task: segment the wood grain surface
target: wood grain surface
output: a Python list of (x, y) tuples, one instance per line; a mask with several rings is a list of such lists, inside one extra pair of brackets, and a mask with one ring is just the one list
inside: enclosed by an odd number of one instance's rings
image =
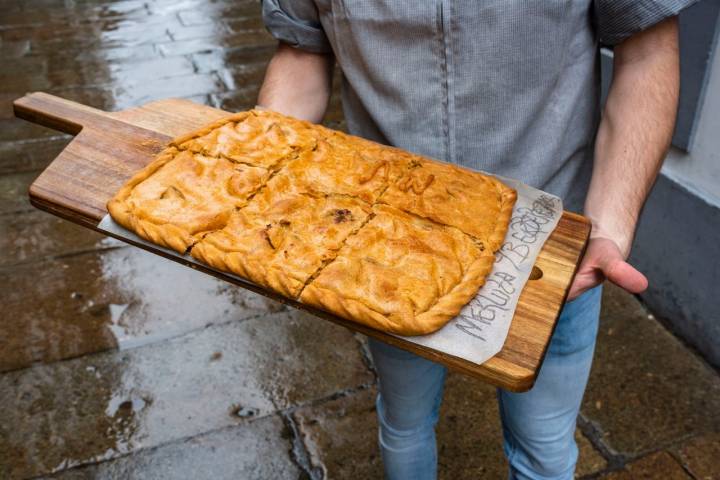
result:
[[(64, 150), (33, 183), (30, 189), (30, 200), (36, 207), (95, 230), (101, 219), (107, 214), (106, 203), (131, 175), (152, 160), (171, 138), (187, 132), (229, 114), (223, 111), (180, 99), (162, 100), (124, 111), (108, 113), (43, 93), (33, 93), (14, 101), (15, 116), (76, 136)], [(522, 293), (503, 350), (483, 364), (476, 364), (313, 309), (210, 269), (185, 262), (177, 257), (168, 258), (296, 307), (311, 311), (321, 317), (410, 351), (501, 387), (514, 391), (526, 391), (533, 385), (573, 277), (586, 245), (591, 223), (584, 217), (565, 211), (559, 224), (544, 246), (535, 264), (535, 280), (529, 280)], [(138, 245), (163, 256), (162, 251)]]

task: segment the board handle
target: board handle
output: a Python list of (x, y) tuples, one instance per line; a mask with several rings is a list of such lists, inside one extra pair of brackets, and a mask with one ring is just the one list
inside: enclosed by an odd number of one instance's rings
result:
[(76, 136), (86, 125), (101, 123), (111, 117), (106, 112), (75, 102), (42, 92), (35, 92), (27, 94), (13, 102), (14, 113), (16, 117), (56, 130)]

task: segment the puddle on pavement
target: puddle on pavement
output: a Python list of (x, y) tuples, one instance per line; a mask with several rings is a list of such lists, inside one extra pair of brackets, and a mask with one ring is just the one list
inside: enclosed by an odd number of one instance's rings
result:
[[(122, 315), (128, 308), (129, 304), (112, 304), (112, 303), (108, 305), (110, 316), (110, 323), (108, 327), (114, 335), (116, 339), (121, 337), (125, 335), (126, 330), (119, 326), (119, 322)], [(120, 348), (123, 346), (119, 344)]]
[(9, 267), (20, 263), (32, 261), (45, 256), (56, 256), (96, 248), (97, 244), (102, 237), (96, 233), (38, 210), (30, 210), (0, 217), (0, 267)]
[[(304, 326), (275, 319), (268, 335), (264, 321), (251, 329), (230, 329), (230, 337), (203, 327), (240, 321), (285, 309), (277, 303), (135, 248), (117, 248), (118, 242), (100, 238), (81, 228), (26, 209), (18, 201), (27, 218), (14, 217), (16, 235), (6, 237), (6, 251), (22, 263), (2, 273), (0, 299), (4, 312), (0, 328), (0, 376), (0, 448), (7, 461), (0, 462), (0, 479), (35, 476), (90, 462), (98, 462), (150, 445), (157, 445), (264, 416), (279, 405), (336, 390), (340, 377), (356, 383), (354, 368), (321, 352), (328, 337), (337, 344), (347, 340), (343, 334), (324, 335), (323, 327), (301, 335)], [(258, 20), (259, 4), (253, 1), (217, 1), (150, 2), (127, 0), (108, 4), (60, 2), (42, 9), (29, 7), (29, 2), (11, 2), (13, 9), (3, 21), (27, 26), (3, 30), (3, 43), (32, 46), (32, 56), (5, 63), (20, 96), (32, 82), (54, 94), (109, 111), (160, 97), (227, 94), (227, 84), (260, 82), (260, 68), (275, 48)], [(14, 120), (9, 129), (2, 129), (7, 141), (60, 134)], [(59, 150), (59, 146), (32, 163), (34, 170), (45, 165)], [(305, 382), (309, 372), (332, 372), (318, 382)], [(196, 330), (192, 344), (168, 340)], [(207, 61), (198, 73), (194, 59), (204, 53)], [(31, 165), (20, 154), (7, 156), (22, 159), (12, 169)], [(40, 146), (17, 146), (39, 156)], [(251, 104), (250, 94), (243, 94), (241, 101)], [(106, 350), (114, 352), (98, 355), (87, 355)]]
[[(55, 469), (108, 459), (143, 448), (150, 448), (207, 432), (256, 420), (278, 409), (304, 404), (372, 381), (372, 376), (363, 365), (357, 342), (349, 331), (303, 314), (281, 312), (272, 316), (225, 324), (143, 348), (94, 355), (6, 373), (0, 378), (0, 448), (1, 452), (10, 452), (11, 478), (37, 475)], [(13, 428), (13, 435), (4, 435), (3, 428)]]
[(128, 349), (174, 337), (209, 325), (240, 320), (281, 310), (280, 304), (136, 248), (123, 248), (20, 266), (8, 274), (8, 280), (15, 288), (0, 290), (0, 300), (4, 305), (7, 320), (0, 324), (0, 343), (3, 347), (0, 357), (0, 371), (24, 367), (38, 361), (51, 361), (114, 348)]
[(208, 325), (247, 318), (283, 308), (277, 303), (162, 258), (131, 247), (102, 257), (102, 278), (106, 281), (106, 286), (122, 293), (121, 297), (131, 299), (124, 303), (108, 303), (109, 327), (113, 331), (119, 348), (124, 349), (140, 346), (176, 336)]

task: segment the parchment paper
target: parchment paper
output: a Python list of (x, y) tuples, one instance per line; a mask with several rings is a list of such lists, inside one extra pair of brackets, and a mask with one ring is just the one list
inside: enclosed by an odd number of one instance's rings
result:
[[(479, 364), (490, 358), (500, 351), (504, 343), (520, 295), (542, 246), (556, 226), (563, 212), (561, 200), (557, 197), (533, 188), (514, 180), (497, 176), (504, 182), (517, 191), (518, 196), (503, 247), (497, 252), (494, 267), (485, 284), (471, 302), (466, 305), (459, 315), (437, 332), (426, 336), (403, 337), (407, 340)], [(144, 240), (118, 224), (107, 214), (98, 226), (99, 230), (134, 243), (144, 244), (152, 248), (197, 264), (201, 263), (188, 255), (182, 255)], [(225, 274), (248, 283), (245, 279), (223, 272)]]
[(497, 253), (494, 266), (484, 285), (472, 301), (468, 303), (458, 315), (441, 329), (429, 335), (401, 338), (479, 364), (483, 363), (501, 350), (506, 338), (521, 293), (529, 277), (536, 259), (545, 242), (557, 225), (563, 211), (561, 199), (512, 179), (495, 176), (517, 191), (517, 199), (503, 245)]

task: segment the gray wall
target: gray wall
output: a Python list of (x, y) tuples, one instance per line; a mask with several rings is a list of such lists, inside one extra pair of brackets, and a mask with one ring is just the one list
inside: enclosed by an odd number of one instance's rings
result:
[(662, 317), (674, 332), (698, 349), (711, 364), (720, 367), (720, 205), (711, 202), (665, 175), (661, 174), (649, 198), (640, 221), (630, 262), (646, 274), (650, 281), (650, 288), (641, 296), (655, 314)]
[[(681, 55), (693, 57), (693, 61), (682, 60), (683, 97), (674, 143), (641, 217), (630, 261), (650, 278), (650, 288), (641, 296), (655, 314), (664, 318), (673, 330), (701, 353), (712, 364), (720, 368), (720, 55), (713, 54), (717, 41), (719, 0), (706, 0), (695, 7), (685, 19), (681, 18)], [(603, 59), (603, 72), (606, 82), (611, 59), (607, 51)], [(705, 16), (696, 13), (704, 8)], [(698, 39), (705, 39), (705, 43), (698, 44)], [(698, 29), (710, 30), (701, 33)]]

